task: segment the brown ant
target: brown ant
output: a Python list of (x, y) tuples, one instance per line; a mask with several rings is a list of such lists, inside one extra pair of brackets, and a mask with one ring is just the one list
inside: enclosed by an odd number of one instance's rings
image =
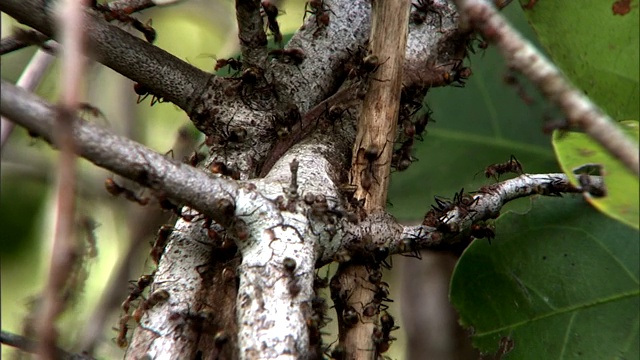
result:
[(216, 60), (216, 64), (213, 71), (217, 71), (223, 68), (228, 66), (230, 70), (236, 71), (236, 72), (241, 70), (242, 68), (242, 63), (239, 58), (218, 59)]
[(159, 289), (150, 294), (148, 299), (147, 299), (141, 303), (132, 316), (136, 323), (140, 323), (140, 321), (145, 311), (149, 310), (156, 305), (167, 300), (170, 296), (168, 291), (163, 289)]
[(105, 187), (108, 192), (113, 196), (118, 196), (123, 194), (127, 200), (135, 202), (142, 206), (148, 205), (149, 198), (141, 198), (136, 195), (133, 191), (122, 186), (117, 184), (112, 178), (106, 178), (105, 181)]
[(87, 112), (93, 116), (93, 117), (106, 119), (106, 118), (102, 111), (98, 108), (88, 103), (78, 103), (78, 108), (80, 111)]
[(268, 55), (272, 56), (277, 59), (284, 63), (290, 63), (294, 65), (300, 65), (304, 60), (306, 56), (303, 50), (298, 48), (292, 48), (288, 49), (276, 49), (269, 51)]
[(222, 130), (222, 134), (208, 135), (205, 139), (205, 144), (210, 147), (213, 147), (217, 145), (221, 146), (225, 146), (231, 143), (241, 143), (245, 141), (247, 137), (247, 130), (243, 128), (239, 127), (230, 127), (231, 123), (236, 115), (234, 114), (226, 125), (225, 129)]
[(143, 275), (137, 280), (136, 284), (132, 286), (129, 294), (126, 298), (121, 305), (121, 307), (125, 314), (129, 314), (130, 307), (131, 303), (140, 297), (144, 291), (151, 283), (153, 279), (153, 274), (148, 275)]
[(183, 159), (183, 163), (189, 164), (190, 165), (194, 167), (196, 167), (198, 163), (205, 159), (206, 155), (202, 153), (195, 151), (192, 154), (187, 157), (185, 156)]
[(323, 29), (328, 26), (330, 21), (329, 12), (335, 15), (331, 9), (325, 4), (324, 0), (311, 0), (305, 3), (305, 12), (303, 18), (303, 22), (305, 21), (307, 14), (315, 15), (315, 19), (317, 28), (313, 35), (314, 37)]
[(394, 150), (394, 154), (392, 156), (392, 163), (396, 170), (401, 171), (408, 169), (412, 162), (418, 160), (412, 156), (412, 149), (414, 141), (412, 136), (402, 143), (398, 149)]
[(468, 67), (461, 67), (462, 61), (458, 61), (450, 71), (443, 74), (443, 80), (446, 85), (451, 85), (455, 87), (464, 87), (468, 78), (472, 75), (472, 70)]
[(162, 255), (164, 252), (170, 236), (174, 229), (171, 225), (162, 225), (158, 231), (156, 239), (150, 252), (150, 255), (155, 264), (158, 265)]
[(472, 224), (470, 229), (471, 231), (469, 235), (477, 239), (486, 238), (491, 245), (491, 239), (495, 238), (495, 228), (489, 225), (483, 224)]
[[(358, 150), (357, 159), (364, 158), (366, 167), (362, 170), (361, 175), (361, 185), (364, 190), (367, 191), (370, 189), (373, 184), (373, 181), (377, 181), (374, 174), (374, 164), (382, 155), (384, 150), (384, 146), (380, 151), (378, 146), (374, 144), (370, 144), (367, 148), (361, 148)], [(386, 142), (385, 145), (386, 148)]]
[(359, 319), (359, 315), (356, 310), (353, 306), (349, 306), (343, 310), (342, 315), (342, 319), (345, 324), (348, 328), (352, 327), (358, 323)]
[(422, 134), (424, 133), (427, 126), (429, 122), (435, 122), (435, 120), (430, 116), (434, 113), (429, 109), (421, 115), (417, 117), (417, 118), (414, 123), (416, 136), (419, 140), (423, 141), (423, 137)]
[(209, 168), (212, 173), (219, 174), (230, 177), (235, 180), (239, 180), (240, 178), (240, 173), (238, 169), (234, 167), (230, 166), (228, 166), (222, 162), (213, 162)]
[(268, 0), (262, 0), (261, 3), (264, 13), (267, 18), (267, 26), (268, 30), (270, 30), (274, 37), (274, 41), (279, 44), (282, 44), (283, 37), (280, 31), (279, 25), (277, 21), (277, 16), (279, 15), (279, 11), (277, 7)]
[(115, 339), (116, 345), (121, 348), (126, 348), (128, 345), (127, 335), (128, 329), (128, 322), (131, 317), (129, 314), (126, 314), (120, 318), (118, 328), (112, 328), (118, 331), (118, 334)]
[(513, 173), (519, 175), (523, 174), (522, 166), (519, 162), (514, 155), (511, 155), (510, 160), (505, 163), (494, 164), (489, 166), (485, 169), (484, 173), (487, 178), (493, 177), (497, 182), (500, 175), (508, 173)]
[(150, 106), (152, 106), (156, 104), (157, 103), (161, 103), (165, 101), (162, 97), (152, 94), (150, 90), (145, 86), (140, 83), (135, 83), (133, 87), (135, 92), (138, 96), (137, 102), (135, 103), (139, 104), (143, 101), (150, 95), (152, 95), (151, 103)]
[(286, 272), (288, 279), (288, 290), (292, 298), (296, 297), (301, 291), (301, 286), (298, 282), (296, 277), (294, 273), (297, 266), (295, 259), (289, 257), (283, 258), (283, 266)]
[(147, 23), (143, 23), (130, 15), (135, 10), (131, 7), (127, 7), (122, 9), (111, 9), (106, 5), (95, 3), (93, 8), (102, 13), (103, 13), (106, 21), (118, 20), (123, 23), (127, 23), (132, 25), (132, 27), (141, 32), (149, 43), (153, 43), (157, 36), (156, 32), (153, 28), (151, 19), (148, 20)]
[(170, 211), (187, 222), (191, 222), (197, 215), (187, 214), (184, 213), (180, 204), (176, 204), (169, 199), (162, 193), (157, 193), (155, 195), (159, 205), (161, 209), (166, 211)]
[[(377, 71), (380, 66), (384, 64), (387, 60), (381, 62), (377, 55), (372, 54), (368, 54), (362, 58), (359, 62), (348, 71), (348, 78), (351, 79), (358, 78), (363, 79), (369, 75), (373, 74)], [(379, 81), (385, 81), (375, 78), (371, 79)]]
[(412, 3), (412, 5), (416, 10), (411, 14), (410, 19), (411, 22), (417, 25), (420, 25), (426, 21), (427, 14), (432, 13), (438, 15), (440, 27), (442, 27), (442, 13), (436, 8), (440, 5), (435, 4), (433, 0), (418, 0), (418, 3)]

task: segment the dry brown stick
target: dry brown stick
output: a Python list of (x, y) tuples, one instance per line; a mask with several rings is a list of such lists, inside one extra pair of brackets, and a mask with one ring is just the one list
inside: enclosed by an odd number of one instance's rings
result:
[(574, 125), (579, 127), (617, 158), (629, 169), (637, 175), (640, 175), (640, 156), (638, 152), (638, 144), (626, 136), (610, 117), (603, 113), (601, 109), (579, 90), (543, 55), (506, 22), (502, 15), (488, 2), (479, 0), (455, 0), (462, 18), (467, 20), (471, 26), (481, 32), (485, 39), (496, 44), (510, 67), (522, 73), (538, 87), (546, 98), (557, 105), (564, 112), (570, 125)]
[[(384, 209), (386, 202), (392, 152), (395, 137), (402, 82), (402, 72), (408, 29), (410, 1), (384, 1), (374, 0), (372, 4), (372, 25), (369, 43), (370, 51), (363, 63), (376, 63), (373, 71), (365, 75), (369, 83), (358, 125), (358, 132), (353, 149), (352, 166), (350, 177), (351, 183), (358, 186), (356, 198), (365, 199), (365, 210), (369, 213)], [(341, 265), (336, 276), (339, 280), (341, 291), (347, 296), (342, 314), (338, 314), (339, 318), (351, 309), (356, 309), (359, 320), (349, 328), (346, 319), (340, 319), (340, 343), (345, 348), (347, 359), (373, 359), (378, 357), (379, 353), (373, 338), (377, 312), (365, 314), (364, 307), (375, 302), (376, 284), (366, 284), (369, 278), (370, 266), (355, 263)]]
[(81, 2), (70, 0), (60, 5), (59, 10), (59, 15), (62, 31), (62, 38), (65, 49), (62, 55), (63, 62), (62, 79), (63, 92), (61, 102), (58, 109), (55, 141), (60, 151), (60, 161), (58, 170), (56, 216), (55, 232), (52, 249), (49, 278), (44, 291), (43, 301), (38, 328), (40, 340), (38, 353), (42, 359), (57, 359), (56, 344), (58, 334), (55, 325), (56, 318), (64, 311), (65, 305), (64, 291), (79, 255), (75, 241), (74, 232), (75, 192), (76, 186), (75, 169), (76, 151), (72, 132), (75, 110), (77, 106), (84, 64), (83, 48), (83, 34), (82, 27), (83, 11)]

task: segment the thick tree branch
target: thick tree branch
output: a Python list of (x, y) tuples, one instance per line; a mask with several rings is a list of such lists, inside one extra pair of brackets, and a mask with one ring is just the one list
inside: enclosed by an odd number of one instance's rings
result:
[(603, 113), (601, 109), (579, 90), (573, 86), (560, 70), (545, 57), (529, 42), (513, 29), (488, 1), (480, 0), (455, 0), (456, 5), (460, 8), (464, 21), (468, 21), (469, 25), (480, 32), (489, 41), (495, 43), (502, 53), (510, 67), (522, 73), (537, 86), (545, 97), (558, 106), (565, 113), (569, 125), (579, 127), (617, 158), (629, 169), (637, 175), (640, 175), (640, 156), (638, 152), (638, 144), (628, 138), (609, 116)]
[[(142, 84), (151, 93), (175, 104), (189, 113), (192, 108), (195, 96), (204, 92), (208, 80), (212, 75), (202, 71), (170, 54), (106, 22), (100, 14), (91, 13), (88, 9), (85, 13), (84, 28), (89, 44), (89, 54), (100, 62), (123, 75)], [(0, 9), (20, 22), (34, 28), (48, 36), (56, 37), (54, 23), (51, 17), (51, 9), (45, 0), (9, 0), (0, 2)]]

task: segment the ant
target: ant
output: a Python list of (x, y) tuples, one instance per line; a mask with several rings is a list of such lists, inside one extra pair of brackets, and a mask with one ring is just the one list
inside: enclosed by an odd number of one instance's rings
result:
[(274, 41), (279, 44), (282, 44), (283, 37), (280, 31), (279, 25), (276, 18), (279, 14), (278, 8), (268, 0), (262, 0), (261, 3), (264, 13), (267, 18), (267, 27), (271, 32), (274, 36)]
[(477, 239), (486, 238), (491, 245), (491, 239), (495, 238), (495, 228), (492, 226), (484, 224), (472, 224), (471, 229), (470, 236), (471, 236)]
[(514, 155), (511, 155), (510, 159), (508, 162), (496, 164), (492, 164), (485, 169), (484, 173), (487, 178), (493, 177), (497, 182), (500, 175), (508, 173), (513, 173), (519, 175), (524, 174), (521, 163), (516, 159)]
[[(377, 145), (372, 144), (365, 148), (361, 148), (358, 150), (357, 159), (364, 158), (366, 167), (362, 170), (361, 175), (361, 185), (364, 190), (367, 191), (370, 189), (374, 181), (378, 182), (375, 178), (374, 171), (373, 167), (375, 162), (382, 156), (384, 150), (384, 146), (381, 151)], [(386, 148), (386, 142), (385, 145)]]
[(142, 275), (138, 280), (135, 285), (132, 285), (131, 290), (126, 299), (122, 303), (121, 307), (125, 314), (129, 314), (129, 310), (131, 306), (131, 302), (135, 301), (136, 299), (140, 297), (146, 288), (150, 285), (153, 280), (153, 274), (148, 275)]
[(359, 319), (359, 315), (356, 310), (353, 306), (348, 306), (343, 310), (342, 315), (342, 319), (345, 324), (348, 328), (355, 326), (358, 323)]
[[(365, 76), (370, 75), (376, 72), (380, 66), (384, 64), (388, 59), (382, 62), (379, 60), (378, 56), (373, 54), (369, 54), (362, 58), (357, 65), (351, 68), (348, 73), (348, 79), (361, 78), (365, 78)], [(373, 78), (372, 79), (379, 81), (384, 81), (384, 80)]]
[(150, 294), (148, 299), (142, 302), (133, 314), (132, 316), (136, 323), (140, 323), (140, 321), (145, 311), (149, 310), (156, 305), (167, 300), (170, 296), (169, 292), (163, 289), (159, 289)]
[(394, 153), (392, 156), (392, 163), (395, 167), (397, 171), (403, 171), (407, 169), (412, 163), (412, 162), (418, 160), (411, 155), (414, 140), (412, 136), (402, 143), (400, 147), (394, 151)]
[(289, 257), (283, 258), (283, 266), (287, 274), (288, 282), (288, 289), (290, 294), (292, 298), (296, 297), (301, 291), (301, 287), (296, 278), (294, 272), (297, 266), (295, 259)]
[(129, 314), (126, 314), (120, 318), (119, 324), (119, 328), (112, 328), (119, 332), (115, 339), (116, 345), (121, 348), (126, 348), (128, 345), (127, 335), (128, 329), (128, 322), (131, 317)]
[(104, 14), (105, 20), (108, 21), (117, 20), (123, 23), (127, 23), (131, 24), (133, 28), (141, 32), (149, 43), (153, 43), (157, 36), (156, 32), (153, 28), (151, 18), (145, 24), (130, 15), (134, 10), (132, 7), (128, 7), (121, 9), (111, 9), (106, 5), (94, 3), (91, 7)]
[(142, 206), (148, 205), (149, 199), (147, 198), (141, 198), (136, 195), (133, 191), (116, 183), (112, 178), (106, 178), (105, 181), (105, 187), (108, 192), (113, 196), (118, 196), (123, 194), (127, 200), (135, 202)]
[(190, 165), (194, 167), (196, 167), (198, 163), (200, 163), (206, 156), (205, 154), (195, 151), (188, 157), (185, 156), (183, 159), (183, 163), (189, 164)]
[(329, 13), (330, 12), (335, 15), (335, 13), (325, 4), (324, 0), (311, 0), (305, 3), (305, 12), (303, 18), (303, 22), (305, 21), (307, 14), (315, 15), (315, 19), (317, 28), (313, 35), (315, 37), (319, 31), (329, 25), (330, 20)]
[(222, 131), (222, 135), (208, 135), (205, 139), (205, 144), (210, 147), (213, 147), (217, 145), (221, 146), (225, 146), (230, 143), (241, 143), (245, 141), (247, 137), (247, 130), (240, 127), (236, 127), (230, 128), (230, 125), (236, 115), (234, 114), (226, 125), (225, 129)]
[(161, 103), (165, 101), (162, 97), (152, 94), (150, 90), (145, 86), (140, 83), (135, 83), (133, 87), (135, 92), (138, 96), (137, 102), (135, 103), (139, 104), (143, 101), (150, 95), (152, 95), (151, 103), (150, 106), (152, 106), (156, 104), (157, 103)]
[(414, 123), (415, 129), (416, 134), (419, 140), (423, 141), (423, 137), (422, 135), (426, 129), (427, 126), (429, 122), (435, 122), (435, 121), (431, 116), (432, 112), (429, 110), (422, 115), (417, 118)]
[(158, 265), (162, 255), (164, 252), (170, 236), (174, 229), (171, 225), (162, 225), (158, 231), (156, 239), (150, 252), (150, 255), (155, 264)]
[(278, 59), (284, 63), (291, 63), (295, 65), (300, 65), (304, 60), (306, 56), (303, 50), (298, 48), (291, 48), (289, 49), (276, 49), (269, 51), (268, 55), (272, 56), (277, 59)]
[(217, 71), (223, 68), (228, 66), (230, 70), (236, 71), (237, 72), (241, 70), (242, 68), (242, 63), (239, 57), (238, 58), (218, 59), (216, 59), (216, 64), (213, 71)]
[(183, 213), (181, 205), (174, 203), (170, 200), (163, 194), (156, 194), (156, 197), (160, 206), (163, 210), (170, 211), (187, 222), (191, 222), (195, 217), (195, 215), (187, 214)]
[(458, 60), (451, 70), (451, 71), (443, 73), (443, 80), (446, 85), (451, 85), (455, 87), (464, 87), (468, 78), (472, 75), (472, 70), (468, 67), (461, 67), (462, 61)]
[(412, 3), (412, 6), (417, 10), (411, 14), (410, 21), (415, 24), (419, 25), (423, 24), (426, 20), (427, 14), (432, 13), (438, 15), (439, 19), (439, 24), (442, 28), (442, 13), (436, 8), (441, 7), (433, 2), (435, 0), (418, 0), (418, 3)]
[(230, 166), (228, 166), (222, 162), (213, 162), (209, 168), (212, 173), (219, 174), (230, 177), (235, 180), (239, 180), (240, 178), (240, 173), (238, 169), (234, 167)]

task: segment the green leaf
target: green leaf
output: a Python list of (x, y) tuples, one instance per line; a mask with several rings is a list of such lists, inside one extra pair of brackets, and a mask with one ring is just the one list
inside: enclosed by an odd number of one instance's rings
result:
[[(555, 132), (553, 142), (558, 159), (563, 170), (570, 178), (573, 184), (578, 184), (577, 177), (573, 174), (573, 170), (585, 164), (601, 164), (603, 168), (604, 181), (607, 188), (607, 196), (602, 198), (595, 198), (586, 194), (585, 196), (590, 203), (599, 210), (611, 217), (639, 229), (640, 207), (639, 180), (636, 175), (628, 171), (626, 167), (613, 157), (603, 148), (588, 136), (582, 133), (567, 133)], [(639, 137), (637, 121), (625, 121), (620, 123), (625, 132), (638, 143)]]
[[(637, 2), (632, 2), (630, 12), (623, 15), (615, 14), (612, 7), (615, 1), (591, 0), (540, 0), (530, 9), (525, 9), (525, 14), (539, 36), (539, 40), (553, 60), (578, 88), (582, 89), (586, 94), (612, 117), (617, 120), (640, 118), (639, 71), (639, 10)], [(529, 0), (521, 0), (521, 4), (526, 4)]]
[(458, 309), (462, 325), (472, 328), (474, 345), (484, 353), (498, 353), (512, 359), (636, 359), (640, 357), (639, 318), (640, 294), (640, 244), (637, 231), (605, 216), (590, 207), (578, 195), (570, 198), (538, 198), (529, 214), (506, 213), (495, 222), (497, 236), (491, 244), (482, 240), (473, 242), (462, 255), (453, 274), (450, 293), (451, 302)]

